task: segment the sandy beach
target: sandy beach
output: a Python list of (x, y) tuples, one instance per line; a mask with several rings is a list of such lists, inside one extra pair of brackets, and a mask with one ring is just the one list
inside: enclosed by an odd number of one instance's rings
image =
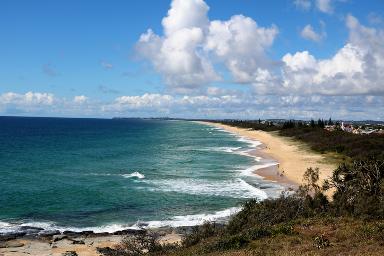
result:
[(302, 177), (307, 168), (319, 168), (320, 172), (320, 180), (321, 182), (331, 176), (333, 171), (337, 167), (333, 162), (328, 160), (322, 155), (312, 151), (305, 144), (292, 139), (280, 136), (273, 132), (268, 132), (257, 130), (244, 129), (218, 123), (210, 122), (199, 122), (203, 124), (217, 127), (249, 139), (260, 141), (264, 146), (255, 152), (255, 154), (265, 154), (264, 157), (270, 157), (276, 160), (279, 164), (274, 168), (266, 168), (255, 171), (255, 173), (267, 179), (284, 183), (289, 182), (297, 185), (302, 183)]

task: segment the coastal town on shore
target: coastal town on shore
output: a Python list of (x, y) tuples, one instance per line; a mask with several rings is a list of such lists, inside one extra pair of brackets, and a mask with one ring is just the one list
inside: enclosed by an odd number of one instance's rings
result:
[(331, 132), (336, 131), (342, 131), (355, 134), (367, 135), (374, 134), (379, 134), (384, 135), (384, 122), (373, 121), (369, 120), (365, 121), (348, 121), (338, 120), (333, 122), (331, 118), (327, 121), (322, 119), (318, 119), (318, 121), (314, 121), (313, 119), (309, 120), (287, 120), (281, 119), (273, 120), (275, 119), (261, 120), (259, 119), (257, 122), (263, 125), (266, 125), (278, 127), (283, 127), (284, 125), (295, 124), (295, 122), (299, 126), (304, 126), (312, 127), (316, 125), (321, 127), (326, 130)]

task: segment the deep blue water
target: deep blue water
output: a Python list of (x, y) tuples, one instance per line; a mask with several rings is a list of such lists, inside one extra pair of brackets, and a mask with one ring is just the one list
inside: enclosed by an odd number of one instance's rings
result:
[(246, 171), (250, 167), (258, 164), (255, 159), (244, 154), (255, 145), (231, 134), (209, 126), (186, 121), (145, 120), (135, 119), (81, 119), (0, 117), (0, 233), (16, 229), (23, 225), (28, 225), (46, 228), (79, 230), (90, 229), (97, 231), (112, 231), (144, 223), (152, 227), (168, 225), (172, 226), (197, 224), (207, 219), (219, 219), (227, 216), (246, 199), (255, 197), (261, 199), (275, 195), (280, 187), (262, 180)]

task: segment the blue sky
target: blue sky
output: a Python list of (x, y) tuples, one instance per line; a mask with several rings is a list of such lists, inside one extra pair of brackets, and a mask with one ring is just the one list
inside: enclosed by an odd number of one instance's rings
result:
[(361, 1), (353, 0), (296, 0), (264, 1), (242, 0), (206, 0), (74, 1), (40, 1), (2, 0), (0, 6), (0, 115), (63, 116), (83, 117), (146, 116), (200, 117), (215, 118), (313, 118), (333, 116), (337, 118), (354, 119), (384, 119), (384, 65), (381, 60), (384, 56), (384, 2), (380, 0)]

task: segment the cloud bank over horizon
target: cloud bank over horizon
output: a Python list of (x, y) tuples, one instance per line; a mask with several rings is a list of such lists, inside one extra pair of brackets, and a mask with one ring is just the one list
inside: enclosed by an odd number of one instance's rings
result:
[[(167, 116), (201, 118), (307, 118), (330, 117), (352, 119), (384, 119), (384, 31), (383, 27), (363, 25), (351, 12), (342, 17), (348, 36), (343, 45), (328, 57), (317, 58), (316, 54), (305, 49), (293, 52), (286, 52), (279, 57), (270, 53), (281, 33), (279, 26), (273, 23), (266, 26), (260, 25), (256, 19), (242, 14), (236, 14), (225, 20), (209, 18), (210, 6), (203, 0), (173, 0), (167, 14), (163, 18), (161, 23), (162, 33), (157, 35), (151, 27), (139, 37), (134, 49), (135, 53), (160, 76), (164, 84), (164, 90), (159, 93), (148, 92), (137, 95), (120, 95), (111, 100), (99, 100), (80, 94), (71, 99), (61, 98), (49, 93), (34, 92), (20, 93), (6, 92), (0, 95), (0, 113), (15, 114), (41, 113), (66, 116), (81, 112), (83, 116)], [(319, 45), (328, 38), (325, 21), (319, 20), (317, 29), (311, 24), (303, 24), (297, 36)], [(296, 0), (291, 2), (298, 10), (308, 11), (312, 8), (327, 15), (334, 15), (337, 10), (332, 0)], [(109, 71), (114, 65), (103, 60), (100, 65)], [(237, 85), (229, 90), (226, 84)]]

